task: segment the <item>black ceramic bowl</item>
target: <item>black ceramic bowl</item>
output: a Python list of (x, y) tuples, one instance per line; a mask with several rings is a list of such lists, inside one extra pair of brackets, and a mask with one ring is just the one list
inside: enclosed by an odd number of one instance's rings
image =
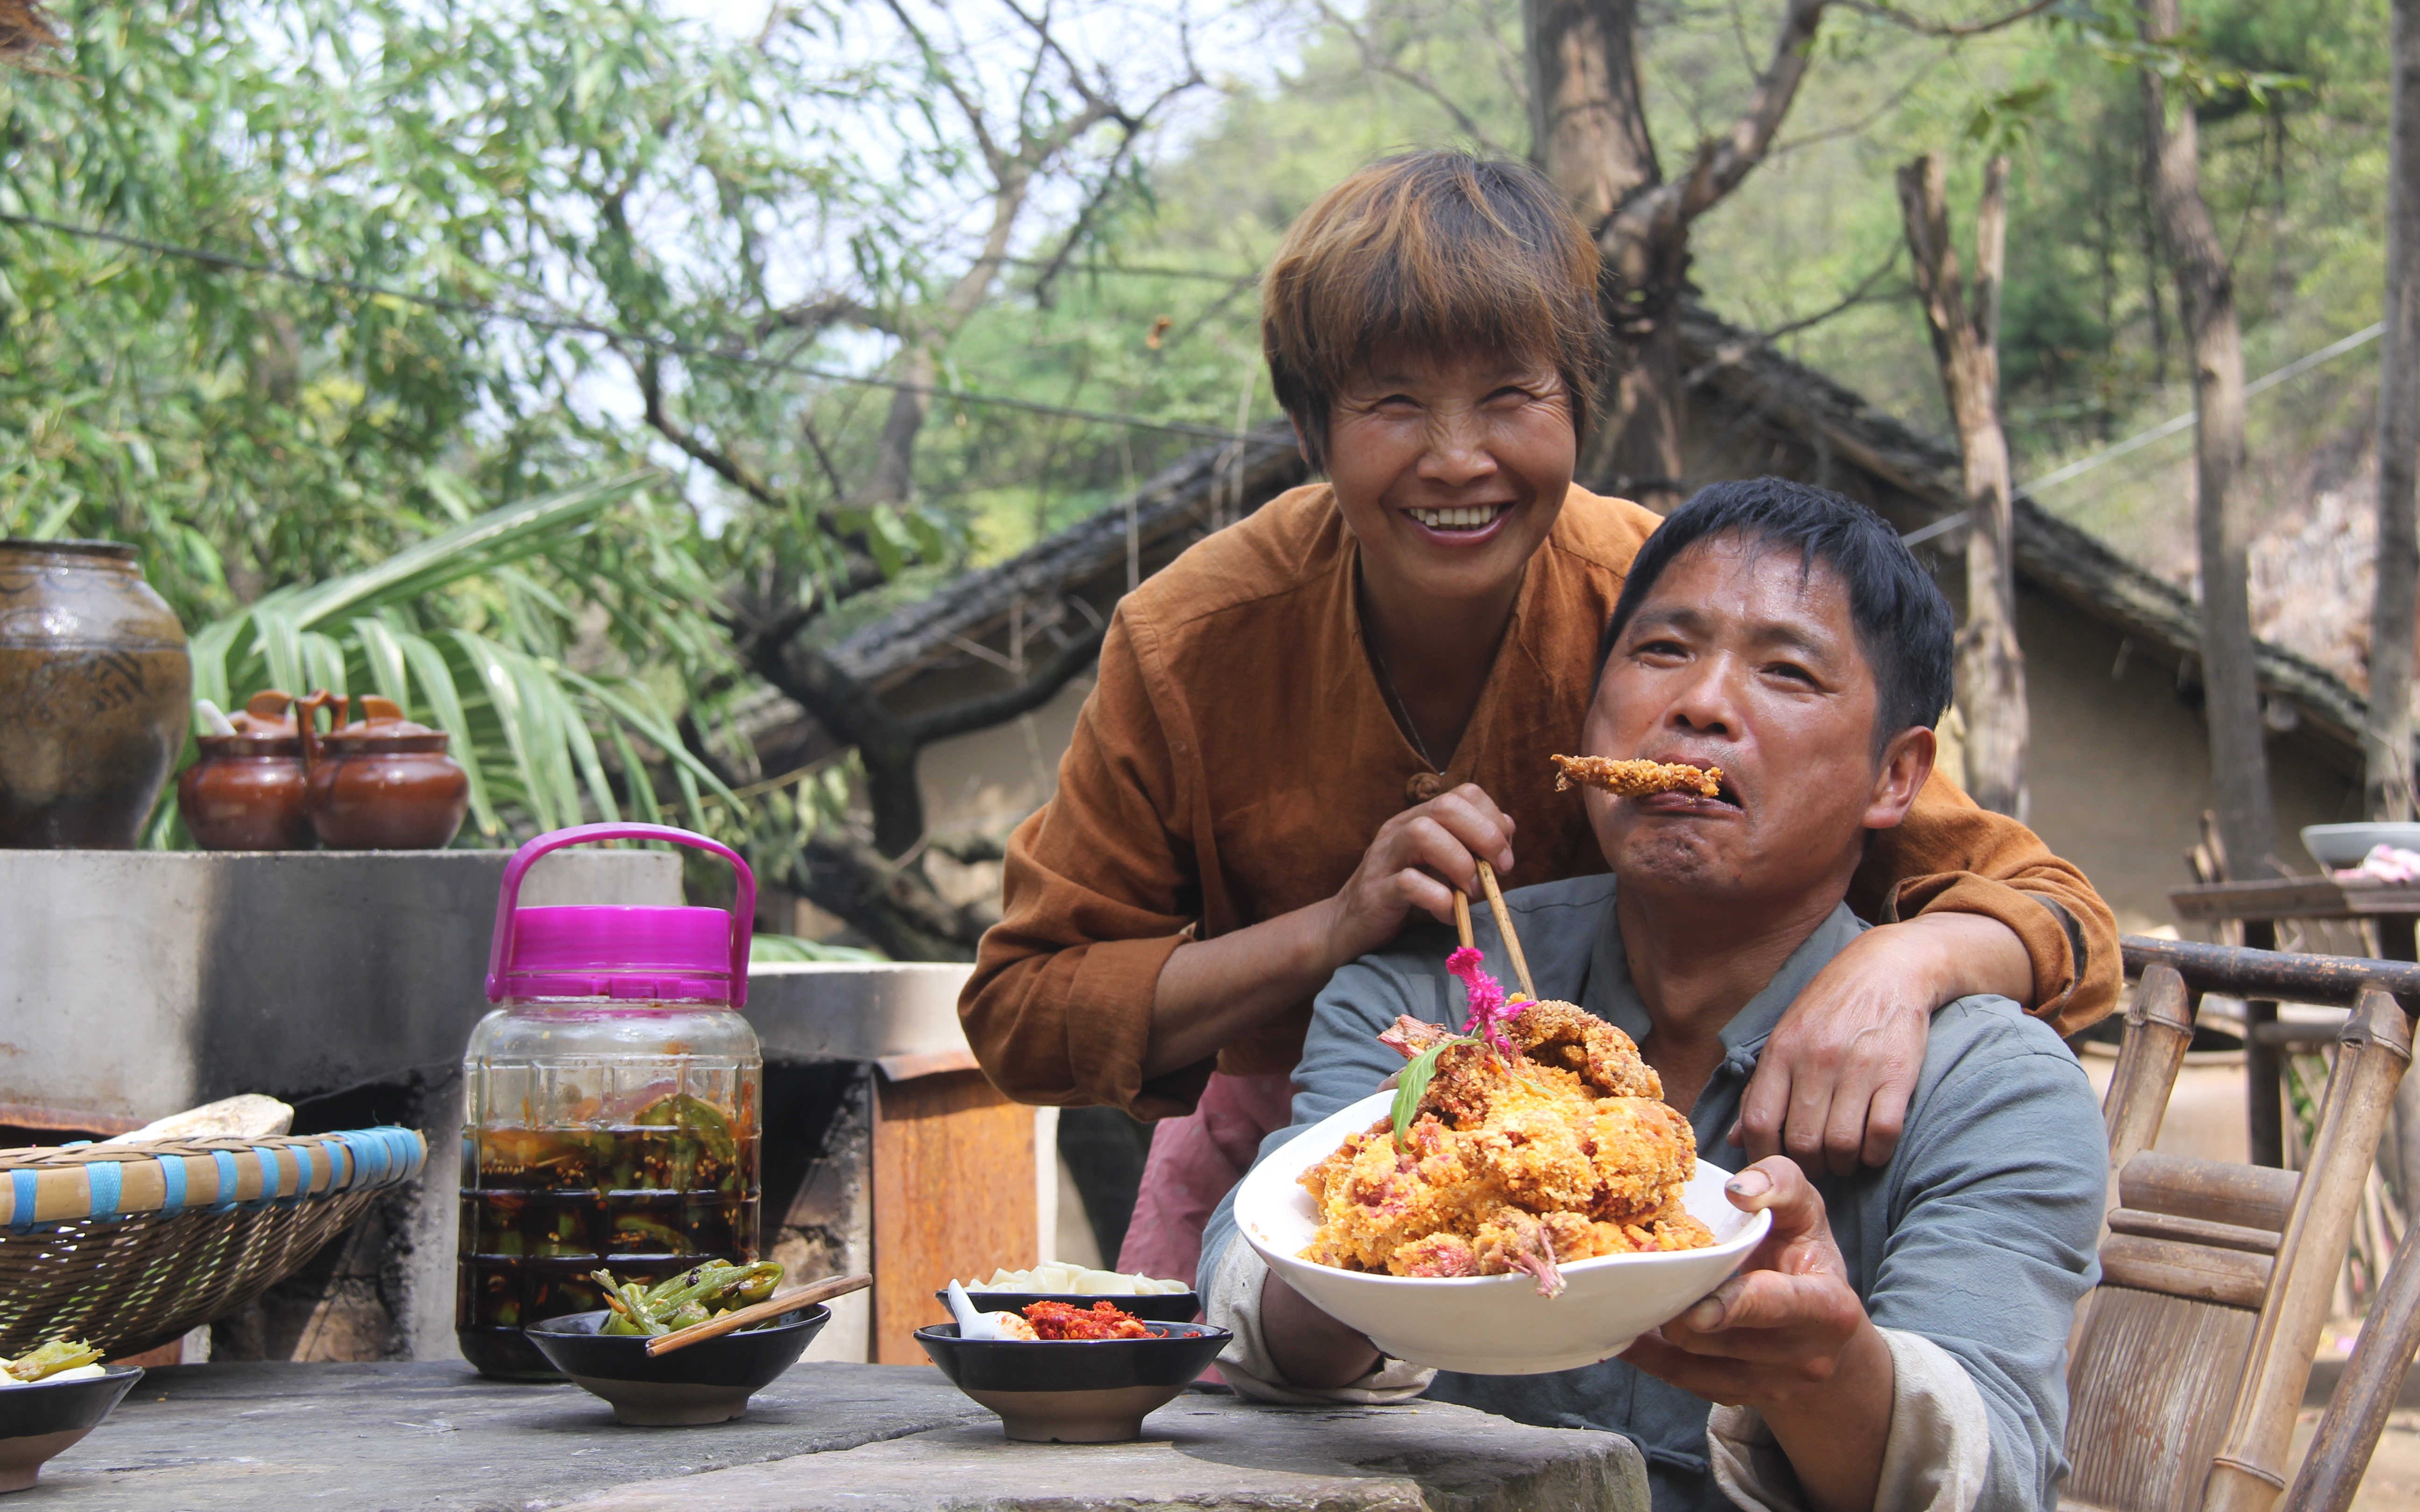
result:
[(1173, 1399), (1213, 1362), (1232, 1335), (1222, 1328), (1187, 1322), (1153, 1322), (1147, 1338), (1076, 1341), (960, 1340), (955, 1323), (927, 1326), (914, 1335), (937, 1365), (966, 1395), (1001, 1416), (1008, 1438), (1033, 1442), (1115, 1443), (1140, 1438), (1143, 1417)]
[[(1199, 1295), (1191, 1290), (1175, 1293), (1110, 1296), (1085, 1294), (978, 1290), (970, 1289), (969, 1296), (978, 1312), (1022, 1312), (1024, 1307), (1038, 1301), (1051, 1301), (1087, 1308), (1103, 1300), (1145, 1321), (1191, 1322), (1202, 1311)], [(934, 1294), (948, 1308), (947, 1288)]]
[(108, 1365), (102, 1377), (0, 1388), (0, 1493), (27, 1489), (34, 1485), (40, 1466), (85, 1437), (102, 1422), (145, 1372), (132, 1365)]
[(830, 1309), (819, 1304), (783, 1315), (769, 1325), (728, 1334), (654, 1358), (645, 1353), (645, 1336), (600, 1335), (597, 1331), (609, 1314), (601, 1310), (556, 1317), (524, 1330), (525, 1335), (545, 1358), (578, 1385), (611, 1403), (616, 1421), (632, 1426), (699, 1426), (733, 1420), (744, 1415), (749, 1397), (783, 1373), (829, 1320)]

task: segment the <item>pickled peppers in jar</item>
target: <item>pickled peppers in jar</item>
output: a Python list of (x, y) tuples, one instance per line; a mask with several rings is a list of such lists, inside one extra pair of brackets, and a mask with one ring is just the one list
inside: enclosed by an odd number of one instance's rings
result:
[[(465, 1357), (484, 1374), (509, 1379), (561, 1379), (520, 1332), (538, 1320), (605, 1306), (591, 1272), (653, 1284), (707, 1258), (751, 1263), (760, 1253), (762, 1059), (755, 1035), (740, 1012), (754, 887), (744, 861), (706, 838), (665, 826), (609, 824), (552, 832), (525, 844), (505, 870), (488, 995), (498, 1005), (474, 1030), (466, 1056), (457, 1299), (457, 1335)], [(561, 845), (613, 838), (664, 839), (710, 850), (732, 863), (740, 878), (737, 909), (589, 906), (518, 907), (519, 882), (532, 861)]]

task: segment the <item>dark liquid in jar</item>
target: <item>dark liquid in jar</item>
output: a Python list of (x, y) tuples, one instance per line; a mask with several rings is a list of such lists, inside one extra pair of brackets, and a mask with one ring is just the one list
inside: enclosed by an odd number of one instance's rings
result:
[(557, 1379), (557, 1374), (520, 1333), (544, 1319), (602, 1308), (603, 1300), (589, 1273), (607, 1268), (619, 1279), (656, 1282), (708, 1258), (752, 1262), (759, 1255), (759, 1144), (753, 1128), (732, 1132), (717, 1114), (709, 1124), (601, 1126), (572, 1130), (478, 1129), (465, 1130), (458, 1267), (458, 1340), (470, 1364), (490, 1376)]

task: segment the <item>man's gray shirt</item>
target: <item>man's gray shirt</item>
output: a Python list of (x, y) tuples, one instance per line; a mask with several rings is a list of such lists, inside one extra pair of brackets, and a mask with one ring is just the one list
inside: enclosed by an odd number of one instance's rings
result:
[[(1814, 1175), (1853, 1283), (1876, 1325), (1919, 1335), (1949, 1352), (1969, 1374), (1987, 1410), (1992, 1452), (1980, 1508), (2050, 1507), (2064, 1469), (2064, 1350), (2076, 1303), (2091, 1284), (2107, 1175), (2105, 1134), (2097, 1101), (2078, 1062), (2051, 1028), (2005, 997), (1972, 995), (1934, 1014), (1920, 1078), (1893, 1160), (1846, 1178)], [(1375, 1037), (1400, 1014), (1458, 1027), (1466, 1011), (1460, 984), (1444, 971), (1452, 934), (1422, 918), (1386, 952), (1366, 956), (1339, 971), (1320, 995), (1295, 1078), (1294, 1124), (1264, 1141), (1263, 1159), (1298, 1131), (1374, 1090), (1403, 1061)], [(1657, 1509), (1727, 1506), (1709, 1472), (1706, 1403), (1616, 1361), (1544, 1376), (1438, 1375), (1427, 1394), (1537, 1425), (1612, 1428), (1640, 1444)], [(1644, 1042), (1650, 1025), (1631, 980), (1614, 907), (1615, 879), (1603, 875), (1514, 890), (1507, 895), (1541, 996), (1575, 1002)], [(1766, 1038), (1802, 989), (1866, 927), (1843, 905), (1820, 926), (1721, 1033), (1727, 1055), (1690, 1111), (1700, 1157), (1730, 1170), (1745, 1161), (1727, 1137)], [(1207, 1283), (1236, 1237), (1230, 1193), (1208, 1224), (1199, 1273)], [(1513, 980), (1491, 920), (1475, 920), (1479, 944), (1500, 980)]]

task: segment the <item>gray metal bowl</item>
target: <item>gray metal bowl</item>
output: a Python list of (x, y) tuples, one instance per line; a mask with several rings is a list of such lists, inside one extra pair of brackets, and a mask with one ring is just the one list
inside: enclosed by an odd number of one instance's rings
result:
[(2316, 861), (2332, 870), (2356, 867), (2374, 847), (2381, 843), (2420, 852), (2420, 823), (2364, 822), (2304, 826), (2300, 832), (2302, 842)]

